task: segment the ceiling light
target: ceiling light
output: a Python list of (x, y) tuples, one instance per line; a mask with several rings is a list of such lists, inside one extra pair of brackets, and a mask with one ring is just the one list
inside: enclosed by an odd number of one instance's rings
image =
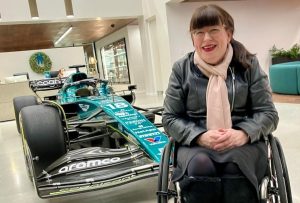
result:
[(39, 19), (39, 17), (37, 5), (36, 0), (28, 0), (30, 11), (31, 17), (34, 21), (35, 20)]
[(55, 42), (54, 44), (56, 45), (67, 35), (71, 32), (72, 28), (72, 26), (69, 28), (68, 29), (65, 33), (64, 31), (63, 35), (56, 41)]
[(66, 16), (70, 18), (73, 17), (74, 17), (73, 8), (72, 4), (72, 0), (64, 0), (66, 13)]

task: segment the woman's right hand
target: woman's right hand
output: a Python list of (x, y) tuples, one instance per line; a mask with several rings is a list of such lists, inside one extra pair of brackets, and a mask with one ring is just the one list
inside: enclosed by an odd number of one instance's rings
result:
[(221, 151), (234, 148), (234, 147), (238, 147), (243, 145), (249, 142), (249, 138), (245, 132), (241, 130), (229, 129), (219, 129), (217, 130), (209, 130), (201, 135), (197, 138), (197, 144), (204, 147), (218, 151)]
[(200, 146), (211, 149), (214, 149), (214, 146), (218, 143), (218, 139), (224, 135), (225, 133), (226, 132), (222, 129), (217, 129), (219, 130), (209, 130), (198, 137), (196, 143)]

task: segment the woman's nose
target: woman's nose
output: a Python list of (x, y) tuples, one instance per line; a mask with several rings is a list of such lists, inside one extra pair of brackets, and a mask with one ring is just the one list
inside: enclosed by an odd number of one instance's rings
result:
[(208, 40), (212, 39), (209, 33), (210, 32), (205, 32), (204, 35), (203, 40), (206, 41), (204, 40)]

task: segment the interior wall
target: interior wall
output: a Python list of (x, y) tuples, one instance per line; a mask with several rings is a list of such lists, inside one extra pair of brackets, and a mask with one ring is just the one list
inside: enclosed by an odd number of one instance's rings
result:
[(95, 42), (97, 58), (98, 58), (98, 63), (100, 74), (100, 78), (104, 78), (103, 73), (103, 68), (101, 56), (101, 48), (120, 39), (125, 38), (128, 64), (131, 83), (137, 85), (137, 92), (144, 92), (145, 90), (144, 73), (143, 75), (144, 65), (142, 54), (141, 42), (139, 28), (137, 25), (129, 25), (107, 36), (96, 42)]
[(159, 37), (157, 33), (157, 29), (156, 18), (152, 18), (147, 21), (148, 29), (149, 41), (150, 45), (150, 49), (149, 51), (151, 55), (151, 65), (153, 68), (154, 82), (154, 86), (157, 93), (157, 94), (161, 94), (163, 92), (161, 79), (162, 80), (161, 74), (162, 70), (160, 58), (158, 41)]
[[(72, 0), (73, 9), (75, 17), (72, 19), (91, 18), (121, 18), (134, 17), (142, 15), (142, 5), (141, 0), (99, 0)], [(67, 20), (65, 9), (64, 0), (53, 0), (49, 1), (43, 0), (37, 0), (37, 4), (39, 16), (39, 21), (35, 21), (31, 20), (30, 12), (29, 8), (28, 1), (20, 0), (0, 0), (0, 4), (2, 20), (2, 23), (9, 23), (18, 21), (21, 22), (29, 21), (31, 23), (36, 23), (42, 21), (49, 21), (63, 20), (61, 19)]]
[(129, 43), (126, 46), (128, 52), (127, 57), (128, 55), (128, 62), (130, 70), (131, 83), (137, 85), (137, 91), (140, 92), (145, 92), (145, 85), (144, 78), (145, 80), (144, 68), (145, 70), (142, 52), (141, 42), (140, 31), (138, 26), (136, 25), (129, 25), (131, 26), (127, 26), (128, 35), (128, 39)]
[[(171, 67), (170, 55), (169, 34), (167, 22), (166, 4), (167, 0), (151, 1), (147, 0), (143, 0), (142, 9), (143, 7), (143, 18), (140, 18), (139, 22), (141, 31), (143, 55), (145, 63), (145, 72), (147, 73), (147, 77), (145, 81), (146, 89), (147, 94), (155, 94), (160, 93), (166, 89)], [(160, 67), (155, 66), (153, 62), (155, 59), (155, 57), (159, 59)], [(159, 84), (155, 81), (158, 74), (163, 82)], [(157, 45), (156, 53), (150, 53), (151, 49), (156, 46)], [(153, 34), (153, 30), (155, 30), (157, 38), (150, 36)], [(155, 25), (151, 24), (155, 18)], [(156, 25), (156, 29), (152, 28)], [(155, 39), (155, 41), (152, 40)]]
[(58, 70), (62, 68), (68, 69), (69, 66), (73, 65), (82, 64), (86, 64), (85, 61), (83, 47), (70, 47), (68, 48), (60, 48), (52, 49), (34, 50), (26, 51), (12, 52), (0, 53), (0, 80), (3, 80), (4, 77), (12, 76), (15, 73), (24, 72), (28, 72), (31, 79), (40, 79), (44, 77), (42, 74), (38, 74), (32, 71), (29, 63), (29, 59), (32, 54), (39, 51), (43, 52), (48, 55), (52, 62), (52, 70)]
[[(219, 5), (229, 12), (235, 20), (235, 30), (234, 38), (244, 44), (251, 53), (256, 53), (262, 68), (268, 73), (270, 62), (270, 55), (269, 51), (274, 44), (278, 48), (290, 48), (300, 38), (299, 33), (300, 23), (299, 25), (300, 13), (300, 1), (296, 0), (288, 0), (284, 1), (276, 0), (250, 0), (248, 1), (223, 1), (209, 2), (209, 3)], [(167, 9), (168, 26), (170, 43), (171, 60), (172, 64), (186, 53), (194, 50), (191, 41), (189, 31), (189, 22), (193, 12), (198, 6), (208, 3), (198, 2), (196, 3), (168, 4)]]
[(142, 15), (142, 5), (141, 0), (107, 0), (73, 0), (73, 8), (75, 16), (79, 18), (83, 17), (84, 18), (93, 18), (96, 16), (108, 18), (113, 18), (120, 17), (124, 18), (129, 17)]

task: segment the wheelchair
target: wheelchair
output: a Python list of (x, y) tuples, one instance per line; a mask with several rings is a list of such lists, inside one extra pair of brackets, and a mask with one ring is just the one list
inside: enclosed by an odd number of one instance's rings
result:
[[(263, 179), (259, 186), (259, 203), (292, 203), (292, 197), (289, 178), (287, 167), (283, 151), (280, 143), (277, 137), (275, 137), (271, 134), (264, 138), (266, 144), (268, 148), (268, 169), (267, 174)], [(175, 203), (183, 203), (180, 185), (179, 182), (175, 182), (171, 181), (173, 170), (176, 166), (176, 154), (179, 144), (175, 142), (173, 138), (170, 138), (170, 142), (166, 145), (162, 153), (159, 171), (158, 180), (157, 202), (160, 203), (174, 202)]]

